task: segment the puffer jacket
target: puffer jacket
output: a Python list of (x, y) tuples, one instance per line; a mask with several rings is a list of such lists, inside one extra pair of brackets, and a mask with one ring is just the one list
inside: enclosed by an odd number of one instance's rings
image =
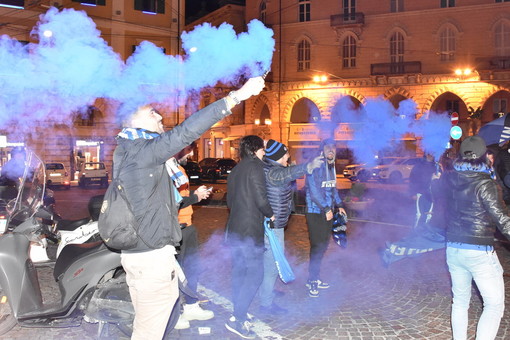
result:
[(470, 171), (452, 171), (445, 174), (446, 187), (448, 200), (446, 200), (447, 204), (446, 216), (447, 226), (447, 241), (452, 242), (473, 244), (480, 245), (493, 245), (494, 241), (494, 234), (496, 225), (505, 236), (510, 239), (510, 218), (507, 213), (506, 207), (503, 202), (500, 190), (496, 181), (491, 178), (490, 174), (482, 172)]
[(264, 217), (273, 217), (273, 212), (267, 198), (266, 181), (265, 182), (264, 164), (260, 159), (256, 158), (246, 157), (241, 160), (232, 170), (228, 177), (227, 186), (227, 205), (230, 211), (227, 223), (226, 233), (225, 237), (227, 242), (234, 244), (239, 241), (248, 242), (258, 246), (263, 246), (264, 242)]
[(264, 158), (264, 169), (266, 176), (267, 196), (274, 213), (275, 219), (274, 224), (274, 228), (285, 228), (286, 226), (293, 207), (292, 192), (293, 194), (293, 181), (305, 175), (307, 171), (307, 163), (303, 164), (286, 167), (277, 162), (267, 158)]
[[(133, 140), (118, 138), (118, 145), (114, 153), (114, 176), (118, 175), (124, 186), (125, 192), (139, 226), (139, 233), (143, 238), (134, 249), (125, 252), (135, 252), (148, 251), (154, 248), (161, 248), (167, 245), (178, 245), (182, 237), (177, 217), (178, 209), (173, 191), (170, 177), (165, 168), (165, 162), (171, 157), (197, 139), (214, 124), (232, 112), (227, 109), (225, 100), (219, 100), (192, 115), (181, 124), (153, 139), (137, 139)], [(115, 168), (116, 164), (120, 169)]]

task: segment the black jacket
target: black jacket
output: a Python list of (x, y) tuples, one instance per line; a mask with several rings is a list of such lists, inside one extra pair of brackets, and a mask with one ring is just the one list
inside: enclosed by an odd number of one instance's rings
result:
[(292, 210), (293, 204), (292, 196), (293, 190), (293, 184), (296, 179), (303, 176), (307, 173), (307, 163), (303, 164), (285, 167), (279, 163), (265, 157), (264, 169), (266, 176), (267, 196), (275, 216), (274, 228), (285, 228)]
[(270, 217), (274, 214), (267, 198), (264, 164), (260, 159), (247, 157), (242, 159), (232, 170), (228, 177), (227, 186), (227, 204), (230, 211), (227, 223), (226, 232), (226, 240), (230, 243), (235, 243), (236, 241), (251, 242), (258, 246), (263, 246), (264, 242), (264, 217)]
[(117, 147), (114, 153), (114, 165), (120, 165), (120, 169), (114, 169), (114, 177), (119, 171), (119, 176), (124, 186), (127, 197), (132, 207), (139, 226), (139, 233), (143, 238), (135, 248), (126, 252), (148, 251), (152, 248), (161, 248), (167, 245), (178, 245), (182, 237), (178, 220), (178, 207), (176, 203), (171, 181), (164, 164), (171, 157), (197, 139), (214, 124), (230, 113), (227, 108), (225, 100), (220, 100), (193, 114), (181, 124), (153, 139), (138, 139), (132, 140), (119, 138)]
[(510, 218), (507, 213), (498, 185), (487, 173), (471, 171), (452, 171), (444, 174), (446, 187), (445, 188), (447, 195), (447, 209), (446, 213), (447, 225), (447, 241), (481, 245), (492, 245), (494, 241), (495, 226), (497, 225), (502, 233), (508, 238), (510, 238)]

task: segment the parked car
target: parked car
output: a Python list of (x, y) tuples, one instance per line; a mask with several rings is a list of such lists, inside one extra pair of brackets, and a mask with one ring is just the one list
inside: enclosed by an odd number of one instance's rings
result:
[(400, 183), (403, 181), (408, 180), (412, 169), (418, 162), (422, 159), (418, 157), (409, 157), (407, 158), (399, 158), (388, 164), (376, 166), (373, 170), (373, 177), (381, 181), (386, 181), (393, 184)]
[(100, 162), (87, 162), (81, 164), (80, 170), (79, 185), (81, 187), (85, 187), (91, 184), (98, 184), (103, 187), (108, 187), (108, 172), (104, 163)]
[(369, 168), (367, 168), (365, 163), (361, 164), (353, 164), (345, 166), (343, 173), (344, 177), (350, 179), (348, 180), (354, 181), (358, 180), (362, 182), (365, 182), (369, 180), (371, 176), (371, 172)]
[[(376, 166), (368, 166), (364, 163), (360, 164), (354, 164), (348, 165), (344, 168), (343, 173), (344, 177), (349, 179), (353, 181), (359, 180), (361, 182), (365, 182), (373, 178), (373, 168)], [(396, 157), (384, 157), (377, 160), (377, 165), (382, 165), (390, 163), (397, 159)]]
[(228, 158), (205, 158), (199, 162), (199, 166), (201, 167), (202, 171), (202, 179), (207, 179), (215, 182), (220, 179), (226, 179), (228, 175), (231, 171), (233, 167), (237, 165), (237, 163), (235, 160)]
[(58, 186), (65, 187), (68, 191), (70, 188), (70, 177), (68, 172), (63, 163), (45, 163), (46, 181), (46, 186)]
[(202, 171), (200, 166), (197, 162), (191, 161), (188, 160), (185, 166), (183, 166), (189, 179), (190, 183), (197, 183), (197, 184), (201, 182), (201, 175)]

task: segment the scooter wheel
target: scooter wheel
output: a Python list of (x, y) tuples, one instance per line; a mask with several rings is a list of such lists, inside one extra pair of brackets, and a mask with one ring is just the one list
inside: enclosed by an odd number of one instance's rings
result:
[(12, 313), (9, 302), (6, 295), (4, 293), (2, 288), (0, 286), (0, 335), (3, 335), (10, 331), (17, 323), (17, 322)]

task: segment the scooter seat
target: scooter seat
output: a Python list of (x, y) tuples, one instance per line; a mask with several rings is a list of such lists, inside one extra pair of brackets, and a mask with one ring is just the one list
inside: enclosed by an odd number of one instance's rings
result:
[(100, 248), (105, 246), (102, 240), (88, 243), (78, 244), (70, 244), (64, 247), (62, 251), (56, 261), (53, 274), (56, 281), (59, 281), (60, 276), (75, 262), (79, 259), (86, 256), (91, 253), (96, 252)]
[(72, 231), (83, 225), (84, 225), (90, 222), (90, 217), (86, 217), (78, 220), (61, 220), (59, 221), (57, 226), (58, 230), (71, 231)]

